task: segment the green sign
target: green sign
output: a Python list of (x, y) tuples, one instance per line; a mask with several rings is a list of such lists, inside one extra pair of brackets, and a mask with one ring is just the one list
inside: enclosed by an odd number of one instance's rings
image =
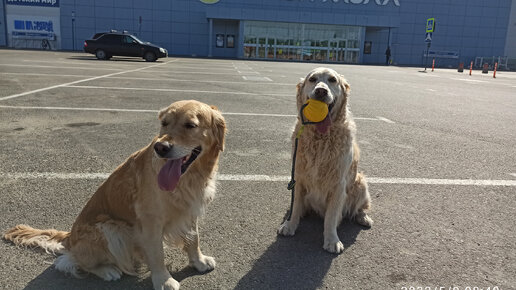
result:
[(434, 32), (435, 28), (435, 18), (429, 18), (428, 20), (427, 18), (426, 27), (426, 31), (427, 33), (431, 33)]
[(220, 1), (218, 0), (199, 0), (203, 3), (208, 4), (214, 4)]

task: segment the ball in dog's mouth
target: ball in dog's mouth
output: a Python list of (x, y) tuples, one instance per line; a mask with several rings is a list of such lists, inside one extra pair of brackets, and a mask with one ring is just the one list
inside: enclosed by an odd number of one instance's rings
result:
[(173, 191), (176, 187), (182, 174), (184, 174), (192, 163), (193, 163), (202, 150), (201, 146), (193, 149), (191, 153), (187, 155), (180, 158), (174, 159), (168, 159), (164, 166), (163, 166), (158, 174), (158, 184), (161, 190), (168, 191)]

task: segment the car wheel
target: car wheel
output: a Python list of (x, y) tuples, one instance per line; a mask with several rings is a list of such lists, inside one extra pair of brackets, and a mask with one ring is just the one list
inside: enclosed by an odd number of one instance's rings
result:
[(151, 52), (146, 52), (144, 55), (144, 59), (148, 62), (153, 62), (157, 60), (155, 59), (157, 59), (155, 54)]
[(107, 55), (105, 51), (101, 49), (100, 49), (98, 50), (97, 50), (95, 54), (96, 54), (97, 59), (102, 60), (103, 60), (107, 59)]

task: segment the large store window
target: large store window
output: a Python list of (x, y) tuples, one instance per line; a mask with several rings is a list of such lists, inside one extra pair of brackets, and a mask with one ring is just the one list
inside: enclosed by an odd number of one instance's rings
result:
[(358, 63), (360, 50), (360, 27), (356, 26), (346, 26), (271, 22), (251, 21), (244, 22), (244, 58), (272, 59), (293, 60), (326, 61), (349, 63)]

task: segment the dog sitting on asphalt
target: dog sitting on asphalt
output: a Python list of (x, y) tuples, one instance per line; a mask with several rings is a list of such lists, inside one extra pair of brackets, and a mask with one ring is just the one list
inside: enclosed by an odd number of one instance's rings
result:
[(91, 198), (75, 221), (70, 232), (51, 230), (38, 230), (25, 225), (19, 225), (7, 231), (3, 238), (19, 245), (42, 248), (47, 251), (61, 254), (55, 262), (55, 267), (59, 270), (79, 277), (86, 272), (92, 273), (105, 280), (118, 280), (123, 273), (135, 275), (134, 263), (142, 258), (150, 268), (154, 289), (179, 289), (179, 283), (172, 278), (165, 264), (163, 242), (182, 246), (187, 254), (191, 265), (201, 272), (214, 269), (216, 263), (213, 258), (202, 254), (199, 247), (197, 220), (214, 195), (219, 156), (224, 147), (226, 127), (222, 114), (214, 107), (195, 101), (178, 101), (159, 111), (159, 118), (161, 125), (159, 135), (155, 137), (149, 145), (134, 153), (110, 175)]
[[(369, 227), (374, 223), (364, 210), (369, 209), (371, 201), (365, 176), (358, 171), (359, 151), (355, 136), (356, 132), (356, 126), (349, 109), (348, 100), (350, 88), (345, 78), (330, 68), (316, 68), (297, 84), (297, 107), (299, 112), (304, 104), (310, 99), (324, 102), (328, 107), (329, 112), (324, 120), (312, 125), (306, 125), (299, 139), (295, 169), (295, 182), (294, 203), (291, 212), (291, 219), (283, 222), (278, 231), (280, 235), (289, 236), (294, 235), (301, 217), (308, 211), (313, 211), (324, 217), (324, 249), (332, 253), (340, 253), (344, 251), (344, 247), (337, 234), (337, 228), (343, 217), (349, 217), (364, 226)], [(303, 125), (299, 115), (292, 138), (293, 145), (299, 131)]]

